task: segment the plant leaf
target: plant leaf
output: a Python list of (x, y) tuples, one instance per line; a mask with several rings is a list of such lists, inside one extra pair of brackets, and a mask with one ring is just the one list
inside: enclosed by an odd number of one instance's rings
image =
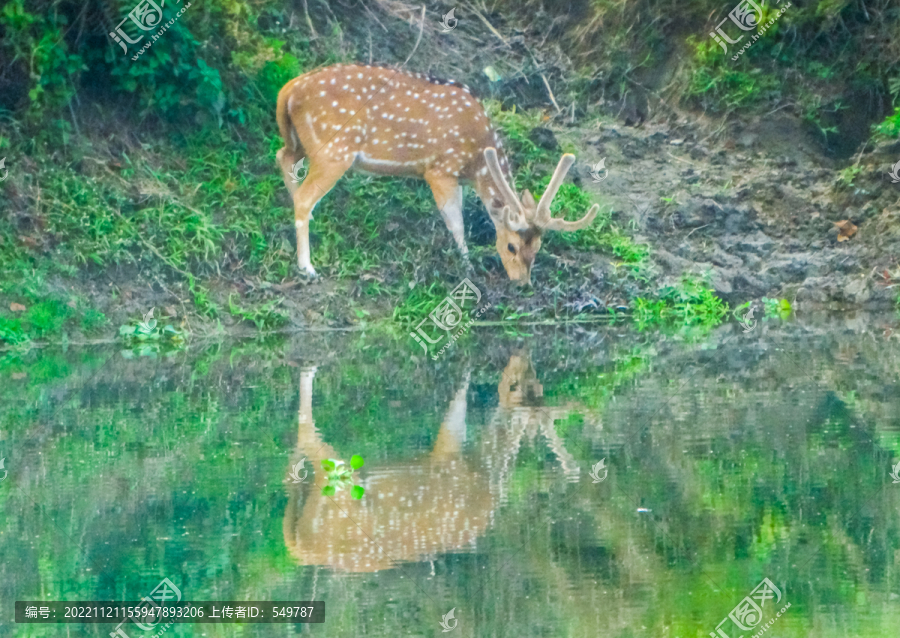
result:
[(355, 470), (361, 468), (364, 464), (364, 459), (359, 455), (353, 455), (350, 461), (351, 467)]
[(351, 496), (355, 499), (360, 500), (363, 496), (365, 491), (364, 488), (356, 484), (351, 490)]
[(328, 485), (324, 487), (323, 486), (322, 493), (323, 495), (328, 496), (333, 496), (335, 493), (335, 489), (332, 485)]
[(330, 459), (325, 459), (321, 461), (323, 469), (329, 472), (333, 471), (335, 468), (335, 462)]

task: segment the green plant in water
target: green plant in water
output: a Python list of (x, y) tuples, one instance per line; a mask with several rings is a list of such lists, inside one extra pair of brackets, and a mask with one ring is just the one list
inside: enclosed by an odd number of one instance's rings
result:
[(764, 305), (764, 316), (767, 318), (772, 318), (776, 317), (781, 319), (785, 319), (791, 315), (792, 311), (792, 307), (790, 303), (787, 299), (772, 299), (763, 297), (762, 301)]
[(322, 488), (322, 494), (326, 496), (334, 496), (335, 493), (349, 487), (351, 495), (354, 499), (361, 499), (365, 491), (363, 487), (358, 485), (354, 485), (352, 481), (353, 472), (364, 466), (364, 459), (359, 455), (352, 455), (350, 462), (350, 468), (346, 467), (343, 461), (332, 459), (326, 459), (321, 461), (322, 467), (327, 473), (327, 478), (328, 484)]
[(184, 345), (184, 333), (170, 324), (161, 327), (153, 315), (155, 309), (151, 308), (140, 320), (120, 326), (119, 334), (132, 349), (121, 352), (127, 359), (137, 354), (141, 356), (154, 356), (159, 350), (160, 342), (165, 342), (178, 348)]

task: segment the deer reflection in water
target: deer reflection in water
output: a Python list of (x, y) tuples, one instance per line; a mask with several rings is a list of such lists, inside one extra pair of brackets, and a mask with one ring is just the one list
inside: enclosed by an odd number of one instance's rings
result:
[[(498, 385), (498, 405), (473, 451), (462, 454), (467, 434), (466, 418), (469, 375), (465, 377), (447, 409), (432, 451), (425, 458), (383, 465), (366, 463), (365, 496), (360, 502), (352, 499), (347, 491), (339, 491), (332, 497), (321, 496), (312, 473), (300, 484), (288, 483), (288, 500), (283, 523), (285, 544), (299, 564), (320, 565), (351, 572), (370, 572), (392, 568), (398, 562), (434, 559), (438, 554), (474, 549), (478, 537), (491, 525), (497, 504), (502, 501), (522, 438), (535, 436), (539, 430), (547, 439), (568, 480), (578, 480), (579, 469), (555, 432), (553, 422), (577, 410), (583, 411), (580, 406), (543, 407), (543, 390), (526, 355), (512, 355)], [(338, 457), (331, 446), (323, 442), (314, 424), (311, 401), (315, 367), (301, 372), (298, 439), (293, 464), (306, 455), (321, 484), (321, 460)]]

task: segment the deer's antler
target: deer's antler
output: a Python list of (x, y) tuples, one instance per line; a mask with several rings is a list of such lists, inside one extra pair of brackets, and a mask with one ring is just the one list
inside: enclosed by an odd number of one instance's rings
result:
[(498, 160), (496, 149), (488, 146), (483, 152), (487, 167), (494, 181), (500, 190), (502, 195), (507, 201), (507, 205), (501, 213), (501, 219), (509, 229), (515, 231), (525, 230), (529, 227), (527, 221), (521, 211), (521, 205), (514, 190), (505, 179)]
[(594, 204), (582, 219), (573, 222), (567, 221), (563, 218), (551, 218), (550, 205), (562, 184), (566, 174), (571, 166), (575, 161), (575, 156), (571, 154), (564, 154), (558, 164), (548, 186), (537, 205), (535, 212), (535, 224), (544, 230), (563, 231), (576, 231), (584, 228), (592, 222), (599, 209), (599, 204)]

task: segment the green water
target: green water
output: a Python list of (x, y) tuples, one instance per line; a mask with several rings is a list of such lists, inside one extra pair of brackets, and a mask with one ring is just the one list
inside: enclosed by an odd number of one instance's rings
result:
[[(137, 600), (168, 577), (188, 600), (325, 600), (326, 622), (320, 625), (173, 625), (166, 636), (288, 636), (307, 633), (332, 636), (707, 637), (766, 577), (778, 590), (776, 599), (761, 598), (764, 621), (790, 603), (764, 636), (837, 638), (898, 635), (900, 624), (900, 487), (889, 474), (900, 459), (900, 340), (885, 329), (898, 321), (892, 317), (763, 323), (746, 335), (735, 323), (689, 339), (638, 334), (623, 328), (548, 330), (517, 338), (480, 329), (437, 362), (417, 358), (417, 344), (367, 335), (303, 335), (270, 342), (198, 343), (168, 356), (125, 358), (115, 346), (0, 354), (0, 451), (7, 475), (0, 483), (0, 636), (108, 636), (114, 625), (15, 625), (14, 600)], [(349, 459), (355, 453), (366, 460), (354, 477), (366, 490), (363, 500), (322, 496), (321, 458)], [(729, 638), (751, 637), (762, 625), (740, 632), (729, 619), (719, 627)], [(441, 618), (453, 608), (452, 631), (442, 632)], [(129, 625), (130, 638), (154, 635)]]

